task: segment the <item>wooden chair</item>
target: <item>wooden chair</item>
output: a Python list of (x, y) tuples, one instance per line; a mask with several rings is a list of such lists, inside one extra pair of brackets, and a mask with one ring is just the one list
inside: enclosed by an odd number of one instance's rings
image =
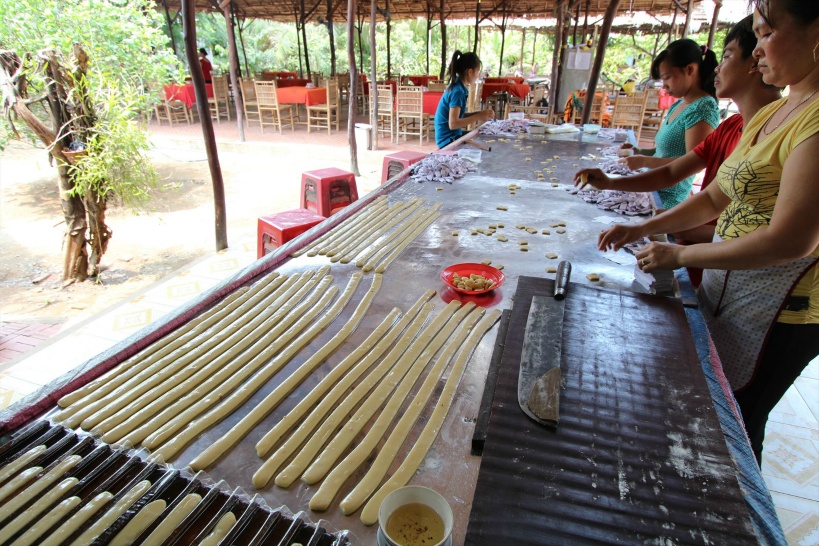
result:
[(446, 83), (440, 80), (432, 80), (428, 83), (427, 87), (429, 91), (440, 92), (445, 91), (446, 87)]
[(210, 106), (211, 117), (219, 123), (221, 123), (221, 118), (223, 115), (229, 120), (231, 119), (230, 112), (229, 90), (226, 76), (213, 76), (212, 79), (213, 92), (214, 96), (209, 98), (208, 102)]
[(510, 107), (510, 112), (523, 112), (526, 118), (539, 120), (545, 123), (549, 123), (549, 108), (545, 106), (539, 106), (538, 104), (545, 96), (547, 89), (545, 85), (538, 84), (534, 87), (529, 97), (528, 105), (520, 105), (512, 104)]
[(326, 127), (329, 135), (331, 132), (331, 126), (335, 121), (335, 130), (339, 130), (340, 101), (339, 94), (339, 86), (338, 81), (334, 79), (324, 81), (322, 87), (327, 88), (327, 102), (322, 104), (307, 106), (307, 127), (309, 133), (313, 127), (320, 129)]
[(338, 82), (339, 98), (345, 102), (349, 102), (350, 90), (350, 76), (349, 72), (347, 73), (337, 74), (336, 78)]
[(240, 77), (240, 86), (243, 104), (245, 118), (249, 126), (252, 119), (261, 123), (256, 96), (254, 81), (253, 79), (247, 80)]
[(639, 142), (643, 124), (647, 100), (647, 96), (645, 92), (636, 92), (631, 96), (624, 96), (618, 97), (614, 107), (611, 126), (615, 128), (630, 128), (634, 130), (636, 140)]
[(191, 120), (186, 103), (178, 100), (165, 100), (154, 105), (154, 111), (156, 115), (158, 123), (161, 127), (163, 121), (167, 121), (171, 127), (175, 123), (179, 123), (183, 121), (190, 124)]
[(419, 136), (419, 141), (422, 146), (425, 138), (429, 138), (427, 129), (429, 116), (423, 112), (423, 92), (421, 87), (400, 86), (396, 95), (397, 134), (396, 141), (403, 135), (406, 139), (410, 136)]
[(663, 121), (666, 111), (659, 108), (660, 90), (655, 88), (647, 90), (646, 102), (641, 130), (641, 134), (648, 140), (653, 140)]
[[(393, 142), (395, 138), (396, 120), (396, 112), (394, 106), (394, 100), (392, 88), (389, 84), (377, 85), (376, 128), (379, 134), (384, 133), (389, 133), (390, 141)], [(373, 97), (373, 84), (369, 83), (370, 97)]]
[(356, 95), (355, 96), (357, 102), (358, 112), (359, 114), (364, 115), (369, 111), (369, 96), (365, 92), (365, 85), (360, 75), (359, 75), (357, 79)]
[[(289, 116), (291, 131), (295, 131), (294, 109), (292, 104), (279, 104), (276, 93), (277, 86), (275, 81), (255, 81), (254, 84), (255, 89), (261, 128), (264, 134), (264, 125), (272, 125), (278, 129), (282, 134), (283, 114), (288, 114)], [(266, 121), (265, 117), (269, 115), (270, 121)]]
[[(596, 93), (592, 102), (591, 113), (589, 119), (589, 123), (602, 123), (602, 117), (604, 100), (600, 95), (600, 93)], [(585, 97), (578, 97), (581, 108), (573, 108), (572, 115), (572, 124), (580, 124), (582, 117), (582, 108), (585, 104)]]

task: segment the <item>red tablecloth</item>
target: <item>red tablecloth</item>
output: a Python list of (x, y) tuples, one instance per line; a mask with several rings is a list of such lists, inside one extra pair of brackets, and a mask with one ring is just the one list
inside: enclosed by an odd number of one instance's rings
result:
[(430, 75), (411, 75), (406, 78), (415, 85), (418, 86), (428, 86), (429, 81), (438, 80), (438, 76)]
[(277, 85), (278, 88), (293, 87), (304, 87), (313, 80), (301, 78), (289, 78), (287, 79), (276, 79)]
[(508, 83), (513, 80), (516, 84), (521, 84), (525, 82), (525, 80), (523, 77), (511, 76), (507, 76), (505, 77), (488, 77), (484, 79), (484, 83)]
[[(196, 101), (195, 96), (194, 84), (178, 85), (171, 84), (164, 87), (165, 96), (166, 100), (179, 100), (185, 102), (188, 108), (192, 108)], [(212, 84), (205, 84), (207, 97), (211, 98), (214, 96)]]
[(327, 88), (311, 88), (294, 86), (277, 89), (277, 97), (279, 102), (283, 104), (303, 104), (309, 106), (327, 103)]
[(481, 99), (484, 101), (492, 94), (496, 92), (506, 92), (519, 98), (524, 99), (529, 94), (530, 90), (529, 85), (524, 83), (520, 84), (496, 83), (484, 83), (482, 87)]
[(443, 95), (443, 92), (430, 91), (423, 94), (423, 112), (430, 115), (434, 116), (437, 111), (438, 105)]

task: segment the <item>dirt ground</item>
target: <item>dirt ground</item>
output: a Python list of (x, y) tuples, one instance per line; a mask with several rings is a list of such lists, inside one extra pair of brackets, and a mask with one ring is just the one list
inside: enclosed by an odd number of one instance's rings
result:
[[(107, 222), (114, 232), (107, 253), (103, 256), (100, 282), (87, 281), (63, 287), (61, 280), (61, 246), (64, 224), (59, 201), (56, 170), (49, 166), (45, 149), (17, 142), (13, 143), (0, 154), (0, 321), (25, 320), (73, 324), (127, 298), (215, 249), (211, 177), (204, 152), (181, 148), (174, 142), (158, 142), (154, 138), (156, 148), (149, 154), (159, 174), (159, 184), (145, 210), (133, 211), (114, 204), (108, 206)], [(229, 245), (255, 241), (256, 220), (259, 216), (297, 207), (300, 172), (313, 168), (336, 167), (348, 169), (349, 163), (344, 153), (311, 150), (310, 155), (323, 158), (318, 166), (310, 157), (302, 161), (281, 150), (271, 151), (257, 146), (240, 152), (220, 150), (219, 155), (226, 191)], [(370, 166), (362, 162), (362, 174), (375, 181), (359, 180), (359, 195), (363, 195), (378, 183), (374, 160)]]

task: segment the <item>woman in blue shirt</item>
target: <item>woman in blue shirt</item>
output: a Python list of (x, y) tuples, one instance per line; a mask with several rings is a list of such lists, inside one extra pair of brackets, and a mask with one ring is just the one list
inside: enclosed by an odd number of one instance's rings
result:
[[(718, 64), (715, 53), (689, 39), (681, 39), (673, 42), (653, 60), (651, 71), (652, 78), (662, 81), (664, 89), (671, 95), (679, 99), (670, 108), (655, 137), (655, 149), (635, 149), (635, 155), (624, 160), (630, 169), (661, 167), (686, 154), (704, 140), (719, 125), (719, 108), (715, 99), (714, 70)], [(693, 181), (692, 175), (671, 187), (659, 191), (663, 208), (671, 208), (685, 200), (691, 192)]]
[(463, 135), (463, 128), (473, 123), (486, 121), (493, 118), (494, 112), (490, 109), (470, 113), (466, 112), (468, 92), (467, 86), (475, 82), (479, 76), (482, 62), (474, 52), (462, 53), (457, 49), (453, 55), (448, 71), (449, 83), (438, 105), (435, 117), (435, 127), (436, 143), (441, 149)]

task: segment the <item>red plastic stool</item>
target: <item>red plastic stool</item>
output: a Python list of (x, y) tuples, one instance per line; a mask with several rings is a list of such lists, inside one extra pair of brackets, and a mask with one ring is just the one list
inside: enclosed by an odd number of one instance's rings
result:
[(407, 168), (423, 159), (427, 154), (419, 152), (409, 151), (402, 151), (386, 155), (383, 160), (382, 175), (381, 183), (382, 185), (388, 180), (392, 178)]
[(306, 209), (294, 209), (258, 218), (257, 235), (257, 259), (262, 257), (269, 252), (291, 240), (326, 219), (324, 217)]
[(300, 208), (311, 210), (325, 217), (329, 217), (339, 210), (347, 206), (358, 199), (356, 183), (354, 174), (337, 168), (328, 168), (317, 170), (302, 173)]

